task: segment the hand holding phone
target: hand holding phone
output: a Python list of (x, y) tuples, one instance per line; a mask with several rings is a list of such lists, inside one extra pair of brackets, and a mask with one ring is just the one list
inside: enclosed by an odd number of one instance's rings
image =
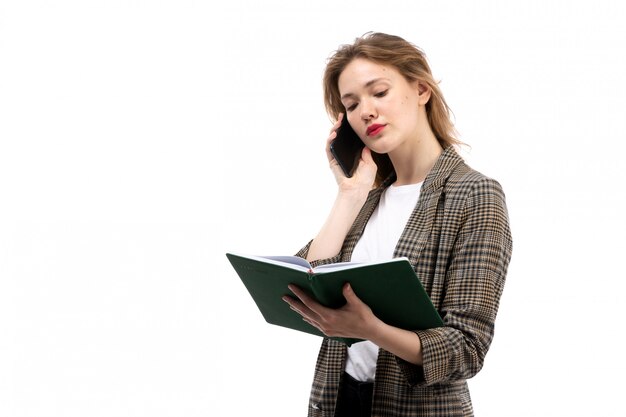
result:
[(351, 127), (346, 116), (344, 115), (340, 126), (337, 130), (337, 137), (331, 142), (330, 147), (331, 153), (347, 177), (352, 177), (357, 168), (361, 157), (361, 153), (365, 145)]

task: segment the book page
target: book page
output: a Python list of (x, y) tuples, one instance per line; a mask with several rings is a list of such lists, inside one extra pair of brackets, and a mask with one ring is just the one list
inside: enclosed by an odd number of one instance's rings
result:
[(345, 269), (356, 268), (370, 265), (379, 264), (383, 264), (387, 263), (400, 261), (405, 260), (409, 260), (405, 257), (401, 257), (383, 261), (361, 262), (344, 262), (322, 265), (318, 266), (314, 268), (314, 272), (329, 272), (341, 270)]
[(313, 269), (309, 262), (302, 258), (295, 256), (259, 256), (258, 258), (275, 261), (300, 266), (308, 270)]
[(328, 272), (345, 269), (359, 267), (367, 264), (363, 263), (355, 262), (341, 262), (339, 263), (334, 263), (330, 264), (320, 265), (314, 268), (314, 272)]

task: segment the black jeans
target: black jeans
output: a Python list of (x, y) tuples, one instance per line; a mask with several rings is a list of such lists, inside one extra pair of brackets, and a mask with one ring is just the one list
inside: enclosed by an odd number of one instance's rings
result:
[(373, 382), (362, 382), (355, 379), (345, 372), (342, 375), (335, 414), (335, 417), (371, 417)]

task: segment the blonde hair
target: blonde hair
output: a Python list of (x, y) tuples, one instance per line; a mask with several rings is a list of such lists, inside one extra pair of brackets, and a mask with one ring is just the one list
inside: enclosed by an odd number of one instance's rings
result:
[[(357, 58), (363, 58), (378, 63), (392, 66), (396, 69), (410, 82), (417, 81), (427, 86), (431, 91), (431, 95), (426, 107), (427, 116), (430, 127), (441, 146), (445, 149), (450, 146), (463, 144), (458, 138), (451, 117), (451, 111), (446, 102), (438, 85), (432, 74), (424, 52), (419, 48), (400, 37), (382, 33), (369, 32), (355, 40), (353, 44), (348, 44), (340, 46), (329, 59), (324, 73), (323, 80), (324, 101), (327, 112), (335, 121), (340, 113), (345, 113), (345, 109), (342, 103), (338, 86), (338, 78), (348, 64)], [(375, 186), (380, 185), (394, 170), (388, 155), (374, 154), (374, 159), (379, 167)]]

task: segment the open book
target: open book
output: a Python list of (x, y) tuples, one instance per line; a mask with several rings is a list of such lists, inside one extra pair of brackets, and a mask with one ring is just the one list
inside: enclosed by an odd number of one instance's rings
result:
[[(372, 263), (341, 263), (322, 265), (314, 268), (304, 259), (293, 256), (255, 256), (227, 253), (226, 255), (268, 323), (309, 333), (320, 336), (325, 336), (319, 330), (307, 323), (282, 300), (283, 295), (294, 296), (287, 287), (290, 283), (297, 285), (323, 305), (332, 308), (339, 308), (346, 303), (342, 293), (343, 286), (346, 282), (350, 283), (356, 295), (369, 306), (377, 317), (387, 324), (408, 330), (420, 330), (442, 326), (443, 322), (406, 257), (387, 261)], [(349, 345), (360, 340), (344, 338), (333, 338)]]

